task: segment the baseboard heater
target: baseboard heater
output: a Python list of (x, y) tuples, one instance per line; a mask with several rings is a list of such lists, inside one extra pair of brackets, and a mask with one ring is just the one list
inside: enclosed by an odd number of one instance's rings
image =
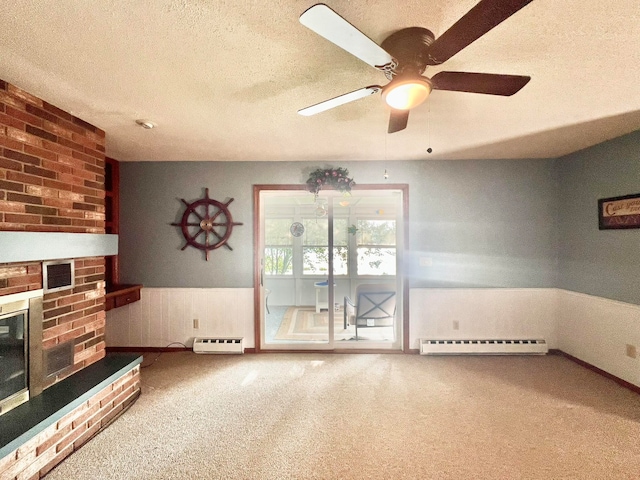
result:
[(544, 339), (420, 339), (420, 354), (425, 355), (444, 355), (449, 354), (454, 355), (463, 354), (478, 355), (539, 354), (546, 354), (548, 351), (548, 345)]
[(194, 353), (211, 354), (244, 354), (244, 345), (243, 338), (224, 338), (202, 337), (200, 338), (194, 338), (193, 349)]

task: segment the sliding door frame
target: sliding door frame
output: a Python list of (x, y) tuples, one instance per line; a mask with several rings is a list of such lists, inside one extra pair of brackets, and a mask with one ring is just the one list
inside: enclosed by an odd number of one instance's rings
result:
[[(361, 184), (353, 186), (353, 190), (398, 190), (402, 192), (402, 207), (403, 229), (402, 247), (403, 251), (403, 264), (401, 265), (402, 297), (402, 311), (400, 316), (402, 323), (402, 342), (400, 350), (373, 349), (369, 350), (354, 350), (353, 353), (373, 352), (378, 353), (410, 353), (409, 342), (410, 337), (409, 326), (410, 322), (409, 313), (409, 280), (407, 274), (406, 262), (409, 250), (409, 184)], [(262, 191), (307, 191), (306, 185), (294, 184), (277, 185), (257, 184), (253, 186), (253, 231), (254, 253), (254, 323), (255, 349), (256, 353), (265, 352), (271, 352), (275, 350), (261, 349), (261, 310), (262, 306), (261, 289), (264, 278), (263, 266), (261, 264), (262, 255), (260, 251), (261, 241), (260, 237), (261, 227), (261, 208), (260, 195)], [(335, 350), (319, 350), (317, 352), (334, 352)], [(339, 350), (340, 354), (349, 350)], [(280, 352), (285, 352), (288, 350), (276, 350)], [(315, 350), (304, 350), (311, 352)]]

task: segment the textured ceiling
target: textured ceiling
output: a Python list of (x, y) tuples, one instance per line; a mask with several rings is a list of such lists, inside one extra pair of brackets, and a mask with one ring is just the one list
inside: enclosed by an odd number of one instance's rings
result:
[[(314, 1), (212, 0), (14, 0), (0, 4), (0, 77), (107, 131), (107, 154), (120, 160), (294, 160), (325, 161), (346, 160), (532, 158), (560, 156), (640, 128), (640, 2), (636, 0), (535, 0), (439, 67), (426, 70), (427, 77), (443, 70), (529, 75), (533, 78), (516, 96), (501, 97), (435, 90), (427, 102), (411, 112), (407, 130), (387, 135), (388, 110), (377, 95), (310, 117), (299, 116), (296, 110), (368, 85), (386, 83), (385, 76), (302, 26), (297, 19)], [(476, 4), (477, 0), (380, 0), (342, 1), (327, 4), (378, 43), (400, 27), (421, 26), (431, 29), (437, 37)], [(144, 130), (134, 123), (142, 117), (158, 124), (154, 130)]]

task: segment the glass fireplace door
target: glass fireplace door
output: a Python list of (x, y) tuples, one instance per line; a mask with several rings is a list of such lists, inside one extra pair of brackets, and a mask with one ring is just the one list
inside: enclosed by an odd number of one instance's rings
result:
[(28, 309), (3, 315), (0, 315), (0, 412), (4, 412), (14, 405), (15, 398), (24, 395), (28, 392), (28, 362), (27, 358), (28, 338), (27, 327)]

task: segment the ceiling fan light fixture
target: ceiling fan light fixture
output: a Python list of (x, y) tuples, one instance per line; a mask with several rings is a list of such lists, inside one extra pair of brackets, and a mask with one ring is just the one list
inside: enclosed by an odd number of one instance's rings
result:
[(399, 110), (409, 110), (423, 103), (428, 97), (432, 89), (432, 84), (426, 77), (412, 77), (404, 79), (397, 79), (391, 82), (384, 90), (382, 96), (386, 103), (392, 108)]

